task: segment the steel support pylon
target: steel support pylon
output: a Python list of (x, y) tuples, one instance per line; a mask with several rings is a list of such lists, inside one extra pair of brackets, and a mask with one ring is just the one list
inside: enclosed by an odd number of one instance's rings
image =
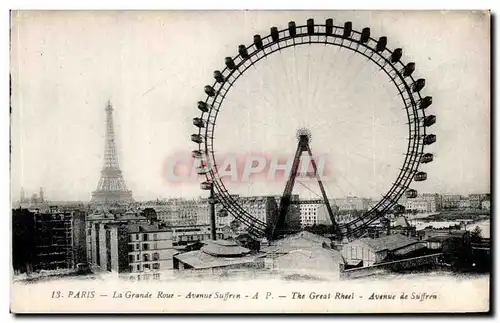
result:
[(310, 134), (298, 134), (298, 146), (294, 158), (291, 171), (283, 194), (281, 198), (278, 213), (278, 217), (271, 234), (271, 239), (276, 239), (280, 233), (285, 227), (286, 218), (289, 212), (292, 203), (291, 196), (297, 175), (300, 162), (300, 158), (303, 152), (307, 152), (311, 161), (316, 179), (319, 185), (322, 195), (325, 204), (337, 238), (340, 238), (340, 232), (336, 223), (333, 211), (331, 207), (322, 182), (318, 172), (316, 163), (314, 160), (309, 144)]

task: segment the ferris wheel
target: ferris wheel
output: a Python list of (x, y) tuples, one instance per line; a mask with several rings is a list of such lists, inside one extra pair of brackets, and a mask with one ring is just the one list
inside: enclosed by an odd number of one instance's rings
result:
[[(427, 173), (418, 169), (420, 166), (433, 161), (433, 154), (423, 151), (425, 147), (433, 144), (437, 137), (427, 131), (436, 121), (435, 115), (426, 115), (426, 110), (432, 105), (432, 97), (421, 94), (425, 86), (425, 79), (414, 77), (415, 62), (402, 63), (403, 50), (399, 48), (392, 50), (387, 47), (388, 41), (387, 37), (373, 38), (369, 27), (363, 28), (361, 32), (353, 29), (351, 22), (345, 22), (343, 26), (334, 25), (333, 19), (326, 19), (325, 24), (316, 24), (313, 19), (308, 19), (306, 25), (296, 25), (294, 21), (289, 22), (287, 28), (280, 30), (276, 27), (270, 28), (270, 34), (266, 36), (254, 35), (251, 45), (238, 45), (238, 55), (225, 58), (225, 68), (213, 72), (214, 84), (203, 87), (207, 99), (198, 102), (198, 108), (202, 115), (192, 119), (197, 132), (191, 135), (191, 140), (198, 145), (191, 153), (200, 167), (198, 173), (206, 178), (201, 185), (201, 189), (214, 191), (218, 203), (222, 204), (226, 212), (248, 227), (250, 234), (263, 237), (266, 233), (266, 223), (245, 210), (227, 188), (219, 173), (218, 163), (216, 159), (214, 142), (217, 123), (225, 101), (231, 89), (238, 87), (238, 80), (261, 61), (290, 48), (321, 45), (334, 47), (361, 57), (372, 65), (390, 81), (398, 96), (400, 111), (404, 116), (407, 131), (405, 159), (398, 167), (398, 173), (395, 178), (387, 179), (391, 187), (381, 195), (381, 199), (361, 215), (345, 223), (336, 223), (332, 209), (327, 207), (337, 238), (353, 239), (362, 236), (370, 224), (383, 217), (389, 212), (404, 212), (404, 207), (398, 203), (401, 197), (412, 198), (417, 197), (417, 190), (409, 187), (413, 181), (419, 182), (427, 180)], [(282, 224), (290, 203), (290, 179), (280, 202), (280, 214), (277, 222)], [(296, 134), (299, 141), (298, 151), (310, 151), (308, 129)], [(328, 200), (320, 181), (324, 200), (328, 207)]]

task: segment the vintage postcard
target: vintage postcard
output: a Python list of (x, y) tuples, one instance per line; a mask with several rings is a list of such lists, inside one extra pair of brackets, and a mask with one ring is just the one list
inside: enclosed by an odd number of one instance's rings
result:
[(18, 313), (488, 313), (490, 309), (491, 242), (490, 147), (490, 11), (117, 11), (12, 11), (10, 35), (11, 186), (12, 214), (11, 312)]

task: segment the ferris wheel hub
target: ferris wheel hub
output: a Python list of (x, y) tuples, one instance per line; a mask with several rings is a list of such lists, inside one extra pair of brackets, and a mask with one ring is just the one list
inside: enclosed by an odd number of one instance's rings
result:
[(298, 141), (304, 143), (302, 144), (307, 144), (311, 142), (312, 138), (312, 136), (311, 131), (307, 128), (299, 128), (296, 133), (296, 137)]

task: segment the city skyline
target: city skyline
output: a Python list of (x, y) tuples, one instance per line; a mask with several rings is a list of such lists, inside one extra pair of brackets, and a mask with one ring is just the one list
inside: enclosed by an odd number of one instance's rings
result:
[[(143, 199), (135, 200), (134, 204), (135, 203), (151, 202), (153, 201), (176, 200), (182, 199), (187, 200), (208, 199), (208, 196), (205, 194), (201, 194), (197, 196), (159, 196), (155, 198), (149, 199)], [(485, 194), (491, 194), (490, 191), (478, 191), (465, 194), (457, 192), (449, 192), (445, 193), (435, 192), (418, 192), (418, 199), (425, 195), (431, 194), (432, 195), (436, 194), (442, 196), (456, 196), (458, 195), (464, 198), (468, 198), (472, 195)], [(335, 197), (329, 197), (329, 200), (334, 200), (355, 198), (364, 199), (369, 199), (373, 201), (378, 201), (378, 199), (370, 197), (360, 196), (339, 196)], [(49, 202), (69, 202), (90, 203), (86, 200), (62, 200), (52, 199), (46, 195), (44, 190), (44, 201)], [(21, 189), (25, 191), (25, 201), (29, 201), (33, 197), (39, 197), (38, 190), (27, 190), (24, 188)], [(277, 194), (257, 195), (248, 195), (236, 194), (240, 197), (248, 198), (255, 197), (266, 197), (270, 196), (281, 197), (281, 193)], [(20, 199), (13, 198), (12, 202), (20, 202)], [(17, 195), (21, 196), (21, 192)], [(199, 191), (203, 192), (202, 190)]]
[[(284, 27), (289, 20), (303, 21), (311, 15), (320, 20), (331, 15), (326, 12), (259, 13), (239, 12), (229, 15), (215, 12), (167, 13), (47, 13), (25, 12), (13, 17), (12, 36), (12, 198), (16, 196), (22, 186), (26, 189), (44, 187), (46, 196), (55, 200), (90, 200), (90, 194), (95, 188), (103, 160), (105, 123), (103, 110), (109, 98), (114, 103), (119, 157), (125, 179), (137, 200), (151, 200), (165, 196), (204, 196), (197, 181), (175, 186), (163, 180), (162, 167), (169, 156), (195, 149), (188, 136), (192, 133), (191, 119), (196, 116), (196, 101), (203, 99), (203, 85), (212, 83), (212, 71), (221, 67), (225, 56), (236, 52), (238, 43), (249, 43), (254, 33), (268, 34), (267, 27), (275, 24)], [(430, 174), (427, 182), (412, 186), (420, 192), (445, 192), (463, 194), (490, 192), (489, 120), (489, 57), (477, 59), (475, 50), (489, 54), (489, 37), (475, 37), (474, 45), (467, 46), (468, 34), (481, 35), (481, 31), (490, 27), (480, 14), (474, 19), (465, 19), (460, 12), (426, 17), (430, 25), (420, 26), (419, 14), (403, 21), (391, 12), (392, 25), (400, 23), (402, 28), (387, 29), (383, 13), (347, 12), (333, 15), (337, 24), (350, 19), (356, 27), (370, 26), (375, 35), (387, 35), (392, 47), (399, 46), (415, 60), (418, 72), (428, 81), (427, 93), (435, 99), (432, 109), (439, 121), (431, 130), (436, 133), (438, 140), (430, 149), (436, 156), (435, 161), (424, 168)], [(257, 88), (259, 79), (248, 78), (227, 102), (227, 108), (245, 106), (245, 111), (253, 107), (256, 113), (222, 113), (221, 131), (216, 143), (220, 149), (244, 154), (254, 150), (275, 151), (281, 147), (280, 154), (292, 154), (296, 146), (294, 133), (297, 123), (295, 119), (282, 126), (284, 130), (272, 136), (261, 130), (273, 127), (272, 117), (284, 108), (278, 104), (275, 112), (269, 110), (264, 97), (251, 103), (238, 101), (237, 97), (259, 97), (247, 92)], [(281, 195), (285, 181), (272, 185), (257, 182), (254, 186), (228, 188), (233, 194), (248, 195), (257, 192)], [(334, 148), (322, 143), (329, 142), (331, 134), (314, 131), (312, 149), (316, 153), (335, 152)], [(376, 170), (365, 175), (380, 192), (393, 176)], [(69, 35), (80, 35), (82, 41), (77, 44), (61, 34), (46, 32), (60, 27), (65, 23)], [(388, 145), (387, 155), (399, 153), (402, 137), (396, 136), (394, 140), (381, 142)], [(381, 85), (372, 96), (373, 106), (394, 90)], [(358, 84), (355, 90), (371, 96), (373, 78)], [(401, 131), (399, 127), (378, 129), (373, 127), (371, 134), (383, 138), (388, 132)], [(340, 170), (351, 168), (354, 175), (364, 167), (356, 164), (360, 159), (351, 158), (353, 165), (340, 164)], [(230, 120), (246, 116), (253, 126), (243, 128)], [(362, 151), (381, 160), (385, 152), (376, 156), (368, 147)], [(170, 62), (181, 58), (191, 64), (174, 65)], [(361, 101), (355, 101), (358, 110), (342, 116), (348, 118), (358, 113)], [(362, 189), (365, 176), (358, 176), (361, 180), (352, 187)], [(439, 27), (442, 32), (438, 37), (430, 33), (430, 29)], [(359, 132), (366, 124), (348, 123)], [(263, 66), (265, 74), (272, 78), (272, 67)], [(309, 119), (308, 127), (326, 127)], [(71, 15), (77, 15), (79, 24), (70, 24)], [(455, 91), (458, 85), (465, 87), (458, 98)], [(394, 107), (398, 100), (386, 99), (389, 106)], [(435, 38), (422, 45), (418, 39)], [(468, 76), (466, 84), (460, 81), (463, 74)], [(451, 71), (448, 67), (458, 65), (462, 68)], [(341, 188), (349, 193), (348, 182)], [(141, 18), (157, 15), (157, 20)], [(125, 32), (121, 27), (125, 22), (129, 27)], [(292, 57), (283, 55), (285, 64)], [(135, 39), (125, 44), (123, 39)], [(169, 75), (175, 75), (177, 85)], [(261, 90), (270, 84), (260, 84)], [(260, 115), (268, 117), (254, 121)], [(328, 194), (332, 199), (340, 194)], [(352, 135), (348, 141), (357, 142)], [(177, 35), (169, 38), (174, 29)], [(414, 36), (408, 37), (409, 28)], [(270, 81), (280, 80), (278, 75)]]

